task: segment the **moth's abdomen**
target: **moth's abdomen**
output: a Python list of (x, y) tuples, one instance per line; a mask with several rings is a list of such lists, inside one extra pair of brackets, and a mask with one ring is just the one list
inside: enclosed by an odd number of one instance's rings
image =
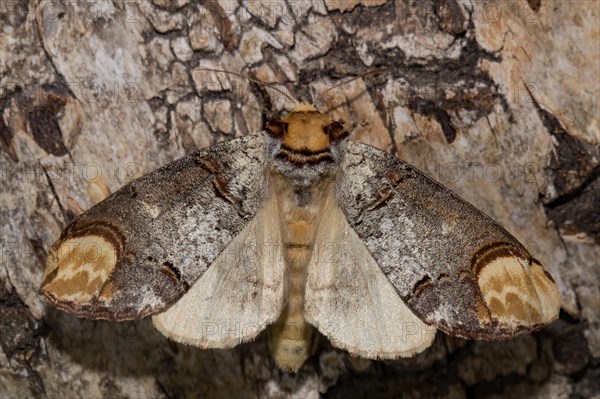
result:
[(285, 370), (297, 371), (310, 355), (314, 333), (314, 328), (304, 320), (303, 311), (305, 288), (307, 277), (307, 266), (312, 254), (315, 225), (313, 220), (288, 220), (284, 221), (283, 228), (284, 244), (285, 248), (284, 255), (286, 266), (287, 303), (278, 321), (273, 328), (270, 343), (271, 350), (275, 361), (279, 367)]
[(314, 246), (315, 220), (315, 216), (297, 209), (287, 214), (283, 230), (283, 240), (285, 248), (286, 261), (291, 272), (299, 272), (304, 271), (306, 265), (310, 258)]
[(286, 305), (278, 321), (271, 329), (270, 348), (277, 365), (284, 370), (297, 371), (311, 354), (315, 333), (314, 327), (306, 322), (303, 315), (305, 292), (308, 268), (313, 252), (320, 213), (326, 196), (328, 185), (320, 185), (312, 187), (307, 187), (303, 190), (284, 185), (280, 177), (275, 177), (279, 209), (281, 213), (281, 227), (286, 267), (285, 281), (286, 285)]

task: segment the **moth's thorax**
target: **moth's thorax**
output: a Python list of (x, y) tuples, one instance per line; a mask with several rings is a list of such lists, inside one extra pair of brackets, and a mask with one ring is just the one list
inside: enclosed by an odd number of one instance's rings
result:
[(284, 118), (272, 120), (265, 126), (266, 136), (266, 142), (267, 162), (280, 173), (297, 182), (301, 182), (305, 185), (309, 185), (318, 180), (335, 173), (342, 159), (345, 148), (345, 140), (348, 134), (340, 123), (329, 118), (310, 105), (302, 104)]
[(323, 210), (329, 197), (333, 195), (333, 186), (334, 176), (327, 176), (308, 185), (295, 184), (290, 178), (272, 170), (271, 179), (278, 206), (281, 233), (286, 267), (285, 280), (286, 305), (278, 321), (271, 331), (270, 347), (275, 360), (280, 367), (287, 370), (297, 370), (309, 356), (313, 346), (314, 336), (314, 328), (305, 321), (303, 314), (306, 281), (308, 276), (308, 266), (314, 251), (316, 235)]
[(333, 195), (333, 185), (335, 178), (334, 174), (328, 175), (307, 185), (298, 184), (287, 176), (272, 170), (270, 178), (273, 185), (274, 194), (277, 198), (279, 211), (281, 215), (283, 240), (284, 244), (289, 244), (293, 246), (305, 246), (311, 250), (314, 243), (314, 236), (321, 212), (328, 198)]

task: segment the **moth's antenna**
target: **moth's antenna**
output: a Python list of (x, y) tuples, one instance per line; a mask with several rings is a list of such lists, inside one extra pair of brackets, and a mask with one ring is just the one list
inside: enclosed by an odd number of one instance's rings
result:
[(243, 78), (253, 83), (263, 86), (268, 87), (281, 94), (295, 103), (299, 104), (300, 102), (292, 97), (288, 94), (282, 90), (275, 87), (268, 83), (262, 82), (258, 80), (252, 78), (243, 74), (231, 71), (217, 69), (209, 68), (199, 68), (199, 70), (203, 70), (207, 71), (223, 73), (229, 74)]
[(347, 84), (353, 81), (364, 77), (371, 74), (377, 73), (392, 69), (389, 67), (385, 67), (387, 68), (381, 68), (366, 72), (360, 75), (354, 77), (348, 80), (342, 81), (330, 87), (324, 91), (313, 101), (312, 105), (316, 107), (316, 105), (320, 99), (326, 95), (331, 91), (339, 87), (340, 86)]

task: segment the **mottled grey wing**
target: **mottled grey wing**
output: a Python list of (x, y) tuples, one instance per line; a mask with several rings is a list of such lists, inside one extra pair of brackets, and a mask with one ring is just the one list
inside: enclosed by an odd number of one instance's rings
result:
[(471, 338), (499, 338), (538, 328), (557, 318), (560, 307), (560, 297), (551, 277), (514, 237), (489, 217), (441, 185), (392, 155), (363, 144), (349, 143), (346, 157), (342, 166), (343, 173), (336, 186), (336, 198), (349, 223), (364, 242), (374, 258), (402, 298), (421, 320), (451, 334)]
[(143, 317), (162, 310), (181, 296), (205, 271), (227, 245), (256, 213), (267, 190), (263, 181), (264, 153), (262, 136), (248, 136), (229, 141), (194, 153), (133, 181), (73, 220), (50, 250), (43, 283), (40, 291), (52, 305), (75, 315), (98, 319), (123, 320)]

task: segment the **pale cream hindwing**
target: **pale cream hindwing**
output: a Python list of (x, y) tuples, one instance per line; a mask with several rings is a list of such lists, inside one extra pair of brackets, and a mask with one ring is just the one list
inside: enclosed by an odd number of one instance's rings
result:
[(436, 329), (423, 323), (403, 302), (364, 244), (349, 225), (333, 198), (329, 198), (325, 208), (324, 217), (320, 223), (313, 255), (308, 267), (308, 277), (304, 313), (305, 318), (330, 340), (333, 345), (359, 356), (374, 359), (389, 359), (401, 357), (409, 357), (421, 352), (430, 346), (435, 336)]
[(278, 216), (276, 201), (272, 198), (267, 200), (256, 216), (232, 241), (203, 275), (182, 298), (164, 312), (153, 316), (153, 325), (165, 336), (178, 342), (205, 348), (227, 348), (253, 339), (269, 324), (276, 321), (284, 306), (284, 286), (283, 279), (285, 266), (279, 229)]

